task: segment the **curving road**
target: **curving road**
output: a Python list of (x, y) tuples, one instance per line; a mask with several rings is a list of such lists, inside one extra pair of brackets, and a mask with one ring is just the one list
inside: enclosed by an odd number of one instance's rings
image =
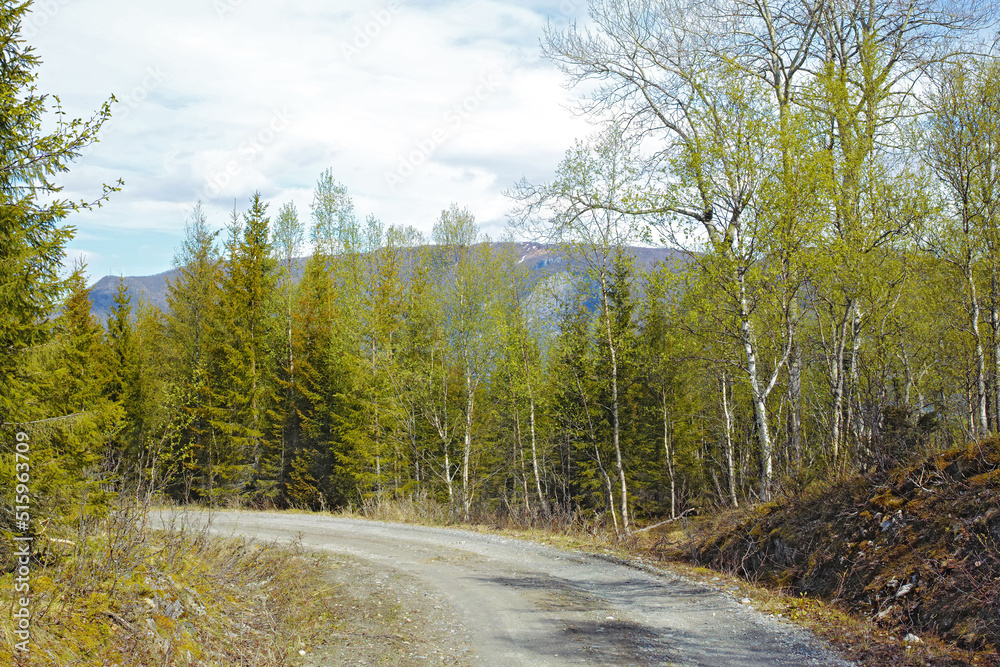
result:
[(377, 571), (404, 576), (449, 605), (472, 643), (475, 665), (650, 665), (759, 667), (815, 665), (848, 666), (810, 634), (744, 606), (729, 597), (670, 574), (649, 572), (595, 556), (507, 538), (460, 530), (337, 518), (321, 515), (245, 512), (219, 512), (186, 514), (187, 521), (209, 526), (212, 533), (283, 541), (300, 537), (304, 546), (362, 559)]

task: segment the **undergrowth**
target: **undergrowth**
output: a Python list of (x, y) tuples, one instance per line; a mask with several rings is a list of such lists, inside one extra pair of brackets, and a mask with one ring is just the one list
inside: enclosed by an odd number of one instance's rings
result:
[[(331, 620), (320, 562), (295, 545), (258, 544), (243, 539), (211, 538), (203, 531), (170, 524), (165, 530), (150, 530), (146, 507), (121, 505), (104, 518), (77, 526), (73, 532), (50, 532), (37, 537), (31, 567), (31, 636), (29, 653), (16, 652), (11, 613), (0, 617), (0, 664), (21, 666), (182, 665), (216, 665), (275, 666), (292, 664), (300, 648), (310, 645)], [(13, 610), (13, 561), (9, 550), (0, 554), (0, 606)]]

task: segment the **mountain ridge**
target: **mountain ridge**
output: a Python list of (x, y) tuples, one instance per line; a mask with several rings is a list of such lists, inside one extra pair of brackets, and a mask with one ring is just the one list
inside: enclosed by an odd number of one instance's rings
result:
[[(134, 308), (140, 299), (149, 303), (163, 312), (168, 311), (167, 294), (168, 281), (177, 278), (180, 273), (178, 267), (156, 274), (144, 276), (121, 276), (107, 275), (98, 280), (90, 289), (92, 304), (91, 312), (101, 323), (105, 322), (112, 308), (119, 281), (123, 281), (132, 298)], [(527, 265), (533, 286), (544, 279), (558, 273), (566, 272), (575, 273), (581, 271), (580, 263), (570, 257), (558, 245), (529, 242), (513, 242), (516, 253), (521, 256), (519, 263)], [(634, 259), (637, 272), (646, 271), (658, 262), (681, 260), (682, 256), (678, 251), (662, 247), (628, 246), (625, 251)], [(307, 255), (297, 260), (301, 266), (309, 259)], [(492, 242), (494, 246), (510, 245), (510, 242)]]

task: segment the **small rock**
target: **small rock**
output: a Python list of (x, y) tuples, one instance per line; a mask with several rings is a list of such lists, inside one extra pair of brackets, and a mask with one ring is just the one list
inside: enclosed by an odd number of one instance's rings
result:
[(903, 639), (904, 643), (921, 643), (922, 640), (917, 636), (909, 632)]
[(907, 583), (901, 586), (894, 596), (897, 598), (904, 596), (910, 592), (914, 587), (914, 583)]
[(748, 598), (742, 598), (740, 601), (741, 604), (751, 604), (751, 600)]
[(306, 651), (302, 649), (299, 650), (299, 654), (300, 656), (304, 656), (306, 655)]

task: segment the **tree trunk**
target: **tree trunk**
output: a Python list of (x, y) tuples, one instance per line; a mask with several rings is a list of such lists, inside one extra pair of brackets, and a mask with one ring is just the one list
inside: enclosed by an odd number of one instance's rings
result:
[(993, 340), (994, 372), (994, 399), (993, 408), (994, 415), (993, 432), (1000, 432), (1000, 308), (995, 300), (991, 310), (991, 317)]
[(469, 487), (470, 462), (471, 454), (471, 441), (474, 403), (474, 389), (471, 374), (466, 372), (466, 403), (465, 426), (462, 470), (463, 508), (465, 521), (469, 521), (472, 497), (471, 491)]
[(536, 416), (536, 409), (534, 397), (529, 385), (530, 428), (532, 464), (536, 489), (540, 505), (547, 516), (550, 512), (547, 501), (543, 493), (540, 478), (540, 473), (537, 453)]
[(521, 480), (523, 492), (524, 506), (527, 516), (531, 516), (530, 501), (525, 463), (519, 412), (515, 407), (514, 413), (515, 421), (515, 427), (516, 449), (514, 453), (515, 466), (519, 457), (520, 460)]
[(843, 366), (847, 339), (847, 327), (853, 315), (854, 304), (853, 300), (849, 300), (846, 312), (839, 326), (833, 331), (838, 340), (834, 341), (834, 357), (831, 363), (831, 382), (833, 390), (833, 406), (831, 418), (831, 438), (832, 460), (836, 465), (840, 454), (841, 430), (845, 389), (844, 370)]
[(981, 310), (972, 267), (971, 253), (967, 258), (966, 265), (966, 277), (970, 293), (970, 322), (975, 344), (976, 379), (975, 428), (973, 435), (977, 437), (985, 437), (989, 431), (987, 413), (986, 369), (984, 349), (979, 324)]
[(668, 419), (667, 398), (666, 391), (661, 390), (662, 410), (664, 432), (664, 447), (670, 484), (671, 512), (671, 518), (676, 518), (676, 483), (673, 462), (673, 453), (671, 437), (670, 424)]
[[(993, 351), (992, 349), (994, 370), (992, 393), (993, 399), (991, 415), (992, 421), (991, 432), (1000, 434), (1000, 276), (998, 272), (997, 260), (994, 258), (992, 263), (991, 272), (990, 317)], [(995, 253), (995, 244), (991, 243), (989, 247), (989, 253)]]
[(602, 462), (599, 449), (595, 441), (594, 445), (596, 457), (599, 469), (605, 482), (606, 488), (608, 507), (611, 514), (616, 535), (620, 535), (619, 525), (615, 505), (613, 486), (612, 481)]
[(750, 321), (746, 293), (745, 277), (739, 273), (738, 278), (740, 290), (741, 322), (742, 335), (747, 362), (746, 368), (750, 383), (761, 462), (760, 496), (763, 501), (769, 501), (773, 474), (772, 440), (770, 436), (766, 408), (766, 396), (760, 382), (754, 331)]
[[(288, 406), (292, 414), (295, 415), (295, 376), (293, 338), (293, 310), (291, 280), (291, 261), (288, 265), (287, 310), (287, 336), (288, 356), (289, 386), (287, 394)], [(287, 462), (291, 461), (296, 444), (296, 436), (297, 430), (294, 417), (289, 420), (289, 427), (286, 432), (287, 436), (283, 439), (281, 461), (279, 473), (279, 487), (283, 495), (286, 483), (285, 478), (286, 456), (287, 451)]]
[(450, 459), (447, 444), (445, 442), (444, 451), (444, 479), (446, 483), (449, 500), (449, 505), (452, 509), (454, 513), (455, 504), (453, 484), (453, 479), (450, 467)]
[(734, 465), (733, 446), (731, 434), (732, 426), (732, 418), (727, 397), (728, 389), (728, 376), (723, 372), (721, 385), (722, 389), (722, 404), (724, 415), (727, 469), (729, 493), (731, 502), (734, 507), (739, 507), (736, 491), (735, 472)]
[(601, 275), (607, 337), (609, 348), (609, 353), (611, 368), (612, 398), (613, 444), (616, 460), (616, 472), (619, 478), (622, 525), (622, 530), (627, 535), (630, 531), (628, 508), (627, 485), (620, 442), (620, 422), (618, 376), (617, 352), (612, 331), (610, 306), (605, 276)]
[(861, 316), (859, 309), (855, 307), (853, 317), (851, 321), (852, 343), (850, 364), (847, 376), (849, 382), (845, 388), (844, 396), (847, 407), (847, 415), (845, 423), (845, 435), (850, 434), (854, 436), (854, 443), (861, 442), (862, 428), (858, 426), (857, 422), (860, 418), (860, 410), (856, 410), (857, 405), (858, 377), (858, 359), (861, 343), (860, 328)]
[(793, 338), (788, 370), (789, 383), (788, 390), (789, 411), (788, 415), (789, 447), (796, 470), (801, 468), (803, 459), (802, 444), (802, 395), (801, 372), (801, 352), (797, 343)]
[(620, 534), (613, 493), (613, 488), (611, 480), (603, 464), (600, 454), (595, 431), (589, 409), (589, 405), (581, 383), (577, 375), (576, 381), (587, 419), (591, 441), (595, 450), (596, 459), (600, 471), (606, 484), (606, 488), (608, 496), (608, 509), (612, 515), (613, 523), (616, 535)]

